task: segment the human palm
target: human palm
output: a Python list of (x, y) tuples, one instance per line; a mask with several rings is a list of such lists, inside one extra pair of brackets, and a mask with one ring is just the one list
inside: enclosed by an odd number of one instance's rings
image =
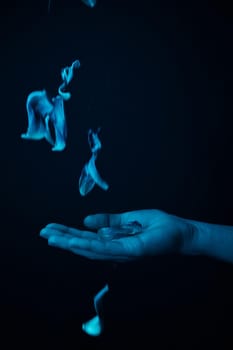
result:
[[(193, 228), (191, 223), (187, 220), (164, 212), (159, 210), (150, 209), (148, 210), (140, 210), (114, 214), (97, 214), (88, 216), (84, 220), (84, 224), (88, 230), (81, 230), (54, 223), (46, 226), (40, 233), (41, 237), (48, 239), (48, 243), (53, 246), (68, 250), (78, 255), (91, 259), (121, 262), (137, 259), (142, 257), (174, 252), (182, 252), (183, 248), (192, 240)], [(120, 227), (136, 221), (141, 224), (141, 232), (116, 239), (109, 240), (101, 239), (97, 231), (104, 227)]]

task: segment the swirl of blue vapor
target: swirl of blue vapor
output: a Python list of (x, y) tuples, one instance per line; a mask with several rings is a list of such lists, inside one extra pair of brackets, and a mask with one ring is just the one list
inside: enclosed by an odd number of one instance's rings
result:
[[(91, 8), (95, 7), (95, 6), (97, 2), (96, 0), (82, 0), (83, 3), (87, 6)], [(48, 0), (48, 14), (49, 14), (51, 9), (51, 5), (52, 1), (50, 0)]]
[(96, 312), (96, 316), (93, 317), (93, 318), (86, 322), (82, 324), (82, 330), (86, 333), (91, 336), (97, 336), (101, 335), (104, 329), (103, 307), (103, 301), (104, 297), (109, 290), (109, 287), (107, 283), (95, 296), (94, 299), (94, 307)]
[(86, 5), (91, 8), (95, 7), (95, 6), (97, 2), (96, 0), (82, 0), (82, 2)]
[[(71, 93), (64, 91), (72, 79), (74, 74), (74, 70), (80, 68), (80, 63), (77, 59), (70, 67), (63, 68), (61, 72), (62, 82), (58, 90), (58, 95), (49, 100), (46, 90), (36, 91), (31, 92), (27, 97), (26, 106), (28, 121), (27, 133), (20, 134), (22, 139), (36, 140), (40, 140), (44, 139), (52, 145), (52, 151), (62, 151), (66, 147), (67, 127), (66, 118), (64, 108), (64, 102), (71, 98)], [(54, 128), (54, 136), (52, 136), (51, 128)]]
[(88, 194), (94, 187), (96, 184), (101, 188), (104, 190), (108, 190), (109, 186), (102, 178), (99, 173), (96, 167), (95, 163), (99, 152), (102, 146), (98, 134), (100, 130), (100, 128), (99, 127), (95, 133), (92, 129), (89, 129), (88, 134), (88, 140), (92, 155), (88, 163), (85, 164), (82, 170), (79, 180), (79, 190), (81, 195), (84, 196)]

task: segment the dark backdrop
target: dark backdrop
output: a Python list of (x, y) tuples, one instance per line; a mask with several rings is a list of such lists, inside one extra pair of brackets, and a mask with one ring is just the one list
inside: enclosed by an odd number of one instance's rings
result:
[[(232, 265), (205, 257), (164, 256), (115, 268), (109, 263), (89, 261), (73, 254), (50, 247), (38, 235), (41, 228), (51, 221), (79, 227), (85, 215), (97, 212), (113, 212), (149, 208), (157, 208), (180, 216), (208, 222), (233, 225), (232, 110), (232, 11), (222, 2), (204, 1), (162, 1), (100, 0), (93, 10), (76, 0), (52, 0), (51, 13), (47, 15), (47, 1), (24, 1), (1, 4), (1, 200), (1, 300), (1, 341), (6, 338), (9, 348), (13, 340), (32, 349), (37, 345), (68, 348), (132, 348), (135, 340), (145, 348), (170, 349), (208, 348), (217, 344), (222, 350), (233, 344), (231, 333), (232, 323), (226, 319), (232, 315)], [(82, 66), (70, 85), (72, 97), (65, 105), (68, 127), (67, 147), (64, 152), (52, 153), (49, 143), (20, 140), (20, 136), (27, 128), (25, 101), (30, 91), (44, 89), (54, 96), (60, 83), (60, 69), (78, 58)], [(78, 189), (78, 179), (83, 165), (90, 155), (87, 139), (87, 129), (102, 126), (101, 137), (103, 147), (98, 162), (101, 175), (111, 184), (107, 193), (96, 187), (87, 197), (81, 198)], [(90, 338), (81, 331), (82, 322), (93, 316), (93, 296), (107, 281), (111, 287), (106, 302), (106, 332), (98, 339)]]

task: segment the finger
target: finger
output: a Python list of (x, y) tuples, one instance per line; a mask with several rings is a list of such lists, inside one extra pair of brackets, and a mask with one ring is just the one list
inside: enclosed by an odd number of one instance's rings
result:
[(83, 249), (74, 248), (70, 243), (71, 238), (64, 237), (58, 236), (51, 236), (48, 240), (48, 244), (51, 246), (69, 251), (70, 251), (75, 254), (92, 260), (104, 260), (109, 261), (122, 262), (130, 260), (130, 257), (124, 256), (118, 255), (120, 256), (114, 255), (109, 255), (101, 253), (98, 253), (91, 251)]
[(66, 231), (68, 227), (65, 225), (57, 223), (50, 223), (45, 226), (47, 228), (51, 228), (63, 231)]
[(57, 247), (62, 249), (69, 250), (70, 244), (69, 246), (69, 242), (70, 238), (58, 236), (50, 236), (48, 239), (48, 243), (49, 245)]
[(115, 226), (119, 226), (126, 222), (128, 217), (129, 217), (129, 213), (112, 214), (108, 213), (104, 213), (102, 214), (96, 214), (87, 216), (84, 220), (84, 225), (89, 228), (92, 229), (98, 229), (102, 227)]
[(131, 237), (129, 238), (125, 238), (109, 241), (98, 239), (94, 239), (72, 238), (69, 242), (71, 248), (85, 250), (95, 253), (99, 254), (112, 256), (133, 257), (139, 257), (142, 253), (142, 243), (140, 239), (135, 237)]
[(63, 225), (56, 223), (50, 223), (44, 228), (46, 229), (50, 229), (55, 230), (62, 233), (80, 236), (82, 236), (82, 234), (85, 234), (86, 236), (87, 231), (80, 230), (75, 228)]
[(125, 262), (131, 260), (133, 260), (129, 257), (125, 256), (107, 255), (95, 253), (91, 251), (75, 248), (70, 248), (70, 251), (77, 255), (87, 258), (91, 260), (111, 261), (114, 262)]
[(63, 236), (64, 235), (68, 235), (76, 237), (82, 237), (91, 239), (95, 239), (96, 237), (96, 233), (93, 232), (80, 230), (68, 227), (62, 225), (54, 224), (50, 224), (40, 231), (40, 236), (43, 238), (47, 238), (54, 235), (59, 235)]
[(87, 216), (84, 220), (84, 225), (89, 228), (93, 229), (97, 229), (101, 227), (111, 226), (110, 225), (110, 218), (113, 217), (113, 214), (109, 214), (105, 213), (107, 214), (99, 214), (91, 215)]
[(60, 234), (54, 233), (49, 233), (51, 234), (46, 236), (46, 234), (44, 235), (42, 234), (44, 233), (40, 234), (41, 237), (46, 239), (48, 240), (52, 237), (57, 237), (61, 239), (68, 240), (69, 240), (73, 238), (73, 236), (66, 234), (58, 233)]

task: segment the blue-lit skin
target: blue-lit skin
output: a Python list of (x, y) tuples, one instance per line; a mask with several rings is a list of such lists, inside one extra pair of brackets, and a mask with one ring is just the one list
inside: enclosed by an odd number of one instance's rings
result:
[(96, 0), (82, 0), (83, 3), (89, 7), (93, 8), (93, 6), (94, 8), (97, 2)]
[(118, 226), (104, 227), (98, 229), (97, 233), (100, 238), (106, 240), (118, 239), (124, 237), (141, 233), (142, 231), (142, 225), (136, 221), (132, 222), (130, 222), (130, 223)]
[[(186, 220), (166, 213), (160, 210), (142, 210), (127, 212), (119, 214), (98, 214), (89, 216), (83, 221), (88, 230), (80, 230), (57, 224), (49, 224), (41, 231), (40, 235), (48, 240), (48, 244), (68, 250), (74, 253), (90, 259), (107, 260), (117, 262), (124, 262), (148, 256), (171, 252), (182, 252), (185, 246), (189, 244), (193, 234), (193, 226)], [(135, 221), (141, 224), (140, 232), (134, 235), (109, 240), (101, 239), (97, 233), (101, 228), (112, 227), (127, 225)]]
[(96, 313), (97, 314), (93, 318), (86, 322), (82, 324), (82, 330), (86, 333), (91, 336), (98, 336), (103, 333), (104, 327), (103, 308), (103, 299), (106, 294), (109, 290), (109, 288), (107, 284), (95, 295), (94, 300), (94, 305)]
[[(85, 230), (81, 230), (54, 223), (46, 226), (40, 233), (40, 236), (48, 240), (49, 245), (68, 250), (76, 254), (90, 259), (111, 261), (116, 262), (125, 262), (147, 256), (155, 256), (159, 254), (166, 254), (172, 252), (187, 255), (202, 255), (233, 263), (233, 226), (220, 225), (191, 220), (171, 215), (159, 210), (149, 209), (113, 214), (106, 213), (87, 216), (84, 220), (84, 225), (88, 228)], [(102, 240), (96, 232), (101, 228), (119, 226), (126, 224), (137, 220), (142, 226), (141, 233), (111, 240)]]
[(84, 196), (88, 194), (94, 187), (96, 185), (97, 185), (104, 190), (108, 190), (109, 186), (106, 181), (104, 181), (97, 170), (96, 165), (95, 163), (98, 155), (98, 153), (101, 148), (101, 144), (100, 140), (98, 136), (98, 133), (100, 131), (100, 127), (97, 131), (98, 132), (93, 132), (90, 128), (88, 134), (88, 139), (89, 145), (91, 149), (92, 155), (88, 163), (85, 164), (82, 170), (79, 180), (79, 190), (81, 195)]

